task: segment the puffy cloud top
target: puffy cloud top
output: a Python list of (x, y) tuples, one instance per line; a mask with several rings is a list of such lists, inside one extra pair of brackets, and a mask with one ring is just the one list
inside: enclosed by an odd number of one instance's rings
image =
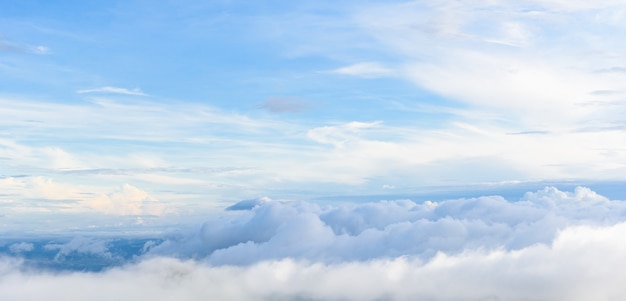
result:
[[(527, 194), (517, 202), (494, 196), (419, 203), (408, 200), (387, 201), (326, 207), (307, 202), (282, 202), (263, 199), (238, 203), (221, 217), (208, 220), (198, 230), (172, 237), (160, 245), (148, 240), (141, 252), (147, 251), (148, 255), (100, 272), (78, 272), (54, 273), (38, 271), (28, 267), (19, 259), (0, 256), (0, 300), (109, 300), (116, 298), (138, 300), (471, 300), (620, 300), (626, 297), (621, 280), (626, 269), (626, 245), (622, 242), (626, 229), (626, 202), (608, 199), (582, 186), (569, 193), (549, 187)], [(63, 244), (47, 244), (43, 248), (58, 250), (61, 257), (71, 254), (110, 254), (109, 243), (93, 238), (78, 238)], [(10, 252), (23, 254), (33, 251), (33, 245), (26, 242), (10, 244)]]
[(417, 203), (410, 200), (400, 200), (325, 207), (310, 202), (273, 202), (266, 198), (257, 200), (239, 202), (226, 210), (245, 210), (229, 213), (218, 219), (207, 221), (197, 231), (174, 237), (151, 249), (150, 254), (199, 259), (218, 265), (227, 264), (246, 265), (265, 260), (276, 260), (285, 258), (330, 263), (361, 261), (409, 256), (421, 260), (429, 260), (441, 252), (448, 254), (459, 254), (468, 250), (517, 250), (537, 244), (550, 244), (561, 230), (574, 225), (610, 225), (623, 221), (626, 216), (626, 203), (619, 201), (611, 201), (587, 188), (579, 187), (573, 192), (563, 192), (551, 186), (539, 191), (527, 193), (520, 201), (509, 201), (499, 196), (447, 200), (437, 203), (431, 202)]

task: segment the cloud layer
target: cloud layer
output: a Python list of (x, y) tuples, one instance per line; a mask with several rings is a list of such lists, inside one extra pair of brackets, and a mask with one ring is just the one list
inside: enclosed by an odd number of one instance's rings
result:
[[(72, 177), (68, 182), (150, 183), (141, 187), (153, 191), (167, 183), (169, 190), (184, 193), (192, 192), (207, 198), (235, 200), (286, 191), (282, 198), (316, 190), (333, 195), (355, 190), (357, 194), (379, 194), (383, 186), (404, 192), (430, 186), (460, 186), (482, 182), (545, 180), (624, 180), (626, 175), (624, 83), (623, 32), (624, 5), (622, 1), (595, 2), (542, 0), (512, 2), (499, 0), (484, 2), (436, 0), (427, 2), (381, 1), (334, 3), (311, 1), (277, 5), (270, 11), (234, 1), (199, 7), (190, 3), (153, 5), (149, 14), (141, 2), (70, 8), (72, 15), (93, 15), (88, 19), (64, 19), (65, 13), (41, 6), (4, 24), (6, 38), (0, 37), (0, 51), (9, 56), (0, 65), (0, 75), (7, 88), (0, 98), (0, 127), (8, 129), (0, 134), (0, 154), (7, 166), (4, 176), (45, 176), (62, 171), (111, 169), (116, 179), (90, 176)], [(188, 171), (211, 168), (235, 168), (248, 172), (212, 177), (194, 172), (156, 174), (167, 169)], [(47, 56), (21, 55), (36, 49)], [(38, 23), (43, 20), (56, 20), (55, 25)], [(246, 12), (259, 8), (258, 16)], [(176, 57), (173, 61), (157, 58)], [(111, 27), (95, 24), (118, 24)]]
[[(0, 11), (0, 83), (4, 83), (0, 100), (0, 259), (0, 300), (624, 300), (623, 280), (626, 266), (626, 204), (581, 187), (567, 193), (550, 186), (519, 199), (491, 196), (431, 201), (393, 197), (377, 202), (341, 203), (336, 196), (412, 195), (429, 190), (507, 186), (493, 183), (615, 183), (626, 180), (625, 82), (624, 1), (541, 0), (509, 1), (434, 0), (430, 1), (306, 1), (263, 6), (242, 1), (159, 3), (128, 1), (83, 6), (23, 5)], [(614, 190), (623, 195), (623, 181)]]
[(90, 89), (85, 89), (76, 91), (76, 93), (80, 94), (95, 93), (114, 94), (118, 94), (138, 96), (148, 96), (138, 88), (131, 89), (116, 87), (108, 86), (104, 86), (106, 87), (102, 87)]
[(362, 261), (409, 256), (428, 261), (439, 252), (450, 254), (460, 254), (469, 250), (518, 250), (537, 244), (548, 244), (566, 227), (580, 225), (591, 225), (596, 226), (611, 225), (626, 219), (626, 202), (612, 201), (586, 188), (579, 187), (574, 192), (563, 192), (551, 186), (536, 192), (528, 192), (520, 201), (510, 201), (498, 196), (450, 200), (436, 203), (428, 201), (419, 204), (409, 200), (386, 201), (353, 205), (323, 207), (312, 203), (271, 201), (266, 198), (256, 201), (245, 201), (228, 208), (243, 209), (252, 208), (242, 213), (232, 211), (218, 219), (207, 221), (200, 229), (169, 240), (151, 250), (151, 254), (203, 260), (213, 265), (246, 265), (265, 260), (279, 260), (285, 258), (317, 262), (332, 263), (351, 261)]
[[(417, 203), (407, 200), (325, 206), (304, 202), (273, 201), (268, 198), (244, 201), (205, 223), (197, 230), (175, 234), (159, 245), (145, 240), (133, 259), (127, 256), (127, 264), (96, 273), (39, 271), (16, 257), (0, 257), (0, 300), (174, 300), (508, 300), (619, 300), (626, 297), (621, 281), (626, 269), (626, 244), (622, 241), (626, 231), (626, 202), (607, 199), (586, 188), (580, 187), (569, 193), (548, 187), (535, 192), (529, 192), (520, 200), (509, 200), (496, 196)], [(57, 257), (61, 258), (75, 254), (97, 254), (107, 257), (115, 257), (109, 241), (96, 238), (80, 238), (61, 244), (47, 243), (43, 249), (58, 252)], [(8, 246), (11, 253), (21, 256), (36, 251), (32, 243), (20, 242)]]

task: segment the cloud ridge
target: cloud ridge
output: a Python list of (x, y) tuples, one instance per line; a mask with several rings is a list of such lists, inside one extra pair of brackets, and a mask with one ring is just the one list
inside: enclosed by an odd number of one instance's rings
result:
[[(197, 230), (171, 236), (164, 244), (156, 245), (151, 241), (142, 250), (146, 255), (97, 273), (80, 271), (57, 273), (35, 270), (16, 257), (0, 257), (0, 300), (110, 300), (114, 298), (137, 300), (467, 300), (618, 300), (626, 297), (621, 280), (626, 269), (626, 244), (622, 241), (626, 230), (626, 203), (608, 199), (587, 188), (579, 187), (570, 192), (551, 187), (540, 190), (526, 193), (520, 200), (511, 201), (499, 196), (454, 199), (440, 202), (400, 200), (326, 206), (304, 201), (278, 201), (267, 198), (241, 201), (240, 206), (206, 222)], [(90, 237), (47, 247), (69, 252), (107, 254), (108, 246)], [(13, 249), (26, 251), (33, 248), (26, 243), (14, 244)]]
[(149, 254), (153, 256), (171, 256), (201, 260), (214, 265), (250, 265), (266, 260), (278, 260), (286, 258), (316, 262), (333, 263), (386, 259), (407, 256), (421, 260), (430, 260), (442, 252), (448, 254), (461, 254), (469, 250), (517, 250), (538, 244), (549, 245), (562, 230), (572, 226), (585, 225), (601, 226), (619, 223), (626, 219), (626, 203), (619, 201), (612, 201), (587, 188), (579, 187), (572, 192), (561, 191), (552, 186), (535, 192), (529, 192), (519, 201), (510, 201), (498, 196), (488, 196), (466, 199), (454, 199), (436, 203), (428, 201), (421, 203), (406, 200), (324, 207), (310, 202), (290, 202), (272, 201), (267, 198), (243, 201), (230, 207), (249, 210), (228, 213), (217, 219), (207, 221), (199, 229), (168, 240), (152, 249)]

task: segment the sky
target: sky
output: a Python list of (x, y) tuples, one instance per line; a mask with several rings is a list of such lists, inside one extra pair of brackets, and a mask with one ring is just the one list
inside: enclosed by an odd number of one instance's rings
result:
[[(626, 295), (613, 280), (624, 275), (607, 267), (624, 266), (623, 243), (626, 192), (626, 55), (626, 0), (363, 1), (144, 1), (25, 0), (0, 3), (0, 299), (35, 300), (66, 294), (69, 301), (110, 297), (89, 287), (140, 297), (140, 287), (151, 287), (144, 300), (252, 300), (463, 300), (615, 300)], [(86, 290), (69, 291), (62, 287), (79, 281)], [(208, 281), (214, 289), (207, 293), (202, 284)], [(589, 287), (584, 293), (564, 288)], [(33, 283), (42, 286), (37, 292), (27, 288)], [(441, 290), (451, 282), (458, 290)], [(126, 283), (118, 279), (143, 279)]]

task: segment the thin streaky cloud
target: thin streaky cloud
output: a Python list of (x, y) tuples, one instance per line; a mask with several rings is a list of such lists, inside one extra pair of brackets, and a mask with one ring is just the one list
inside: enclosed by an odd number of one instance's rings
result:
[(595, 73), (626, 73), (626, 67), (616, 66), (613, 67), (604, 69), (596, 70)]
[(121, 94), (125, 95), (144, 96), (149, 96), (138, 88), (131, 89), (109, 86), (104, 86), (104, 87), (89, 89), (77, 90), (76, 93), (81, 94), (97, 93), (104, 94)]
[(524, 131), (508, 133), (508, 135), (541, 135), (550, 134), (550, 132), (549, 131), (539, 130), (527, 130), (525, 131)]
[(372, 78), (385, 77), (393, 75), (393, 70), (387, 67), (380, 63), (374, 62), (362, 62), (347, 66), (338, 68), (329, 72), (335, 74), (355, 76), (367, 78)]
[(588, 93), (591, 95), (596, 96), (612, 96), (622, 94), (625, 92), (621, 90), (595, 90)]

